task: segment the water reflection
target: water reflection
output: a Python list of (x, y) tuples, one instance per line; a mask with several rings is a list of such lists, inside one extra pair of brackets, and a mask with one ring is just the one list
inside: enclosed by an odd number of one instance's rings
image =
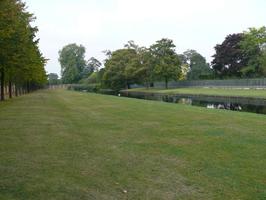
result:
[(211, 103), (207, 101), (198, 101), (194, 99), (194, 100), (191, 98), (176, 98), (175, 101), (173, 97), (172, 99), (168, 97), (169, 98), (163, 98), (163, 101), (168, 102), (183, 104), (187, 105), (191, 105), (205, 107), (209, 109), (223, 109), (230, 110), (241, 111), (242, 109), (241, 105), (240, 104), (230, 103)]
[(150, 100), (162, 101), (166, 102), (183, 104), (195, 106), (205, 107), (209, 109), (223, 109), (236, 111), (249, 112), (255, 113), (266, 114), (266, 100), (264, 99), (245, 98), (227, 97), (222, 97), (204, 96), (200, 96), (186, 95), (188, 96), (180, 95), (166, 95), (150, 93), (130, 92), (131, 93), (126, 92), (122, 92), (120, 96)]

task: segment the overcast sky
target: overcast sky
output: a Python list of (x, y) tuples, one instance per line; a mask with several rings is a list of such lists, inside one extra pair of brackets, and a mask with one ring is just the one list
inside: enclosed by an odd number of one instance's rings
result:
[(39, 27), (40, 47), (42, 52), (46, 58), (50, 59), (46, 67), (46, 71), (60, 74), (60, 65), (58, 62), (58, 51), (65, 45), (72, 43), (83, 44), (86, 48), (86, 60), (93, 56), (101, 61), (105, 58), (102, 50), (115, 50), (122, 47), (128, 40), (133, 40), (140, 46), (149, 46), (159, 39), (164, 38), (173, 39), (176, 46), (177, 53), (181, 53), (188, 49), (195, 49), (210, 61), (214, 51), (213, 47), (218, 43), (222, 42), (227, 34), (241, 32), (251, 27), (257, 27), (266, 26), (266, 0), (24, 0), (26, 3), (30, 12), (34, 13), (37, 18), (34, 24)]

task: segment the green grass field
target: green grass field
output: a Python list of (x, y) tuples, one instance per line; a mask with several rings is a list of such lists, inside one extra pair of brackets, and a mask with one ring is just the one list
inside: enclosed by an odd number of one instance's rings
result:
[(60, 90), (49, 91), (45, 90), (0, 103), (0, 200), (21, 200), (104, 199), (108, 200), (117, 199), (196, 199), (227, 199), (266, 199), (266, 115), (261, 115), (220, 110), (210, 110), (203, 108), (126, 98)]
[(166, 89), (155, 89), (138, 88), (134, 89), (127, 90), (129, 91), (151, 92), (166, 94), (190, 94), (205, 95), (224, 96), (228, 96), (247, 97), (262, 98), (266, 98), (266, 89), (240, 89), (212, 88), (186, 88)]

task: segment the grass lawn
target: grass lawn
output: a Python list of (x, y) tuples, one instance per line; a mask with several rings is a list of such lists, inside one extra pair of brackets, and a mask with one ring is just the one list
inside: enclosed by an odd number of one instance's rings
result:
[(266, 98), (266, 89), (233, 89), (227, 88), (229, 89), (223, 88), (186, 88), (166, 89), (155, 89), (138, 88), (134, 89), (127, 90), (130, 91), (151, 92), (157, 93), (168, 94), (190, 94), (205, 95), (224, 96), (229, 96), (246, 97), (265, 98)]
[(266, 199), (266, 116), (249, 113), (242, 113), (220, 110), (210, 110), (203, 108), (126, 98), (60, 90), (49, 91), (45, 90), (0, 103), (0, 200), (23, 200), (104, 199), (108, 200), (117, 199), (205, 199), (253, 199)]

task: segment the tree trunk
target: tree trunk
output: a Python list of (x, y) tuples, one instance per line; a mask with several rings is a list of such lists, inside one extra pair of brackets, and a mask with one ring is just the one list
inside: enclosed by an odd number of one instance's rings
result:
[(149, 89), (150, 88), (150, 84), (147, 80), (145, 83), (146, 88)]
[(168, 89), (168, 77), (165, 77), (165, 88)]
[(126, 79), (125, 84), (125, 89), (128, 89), (128, 81)]
[(18, 97), (19, 93), (18, 95), (19, 90), (18, 92), (18, 86), (19, 85), (15, 84), (15, 96)]
[(2, 69), (0, 73), (2, 74), (0, 74), (1, 78), (0, 84), (1, 86), (1, 93), (0, 91), (1, 95), (0, 100), (3, 101), (4, 101), (5, 97), (4, 90), (4, 81), (5, 77), (3, 76), (5, 76), (4, 69)]
[(9, 98), (12, 98), (12, 82), (10, 80), (8, 86)]
[(28, 93), (30, 93), (30, 84), (28, 80), (27, 82), (27, 86), (26, 84), (27, 92)]
[(23, 95), (22, 94), (22, 86), (21, 86), (17, 89), (19, 89), (19, 96)]

